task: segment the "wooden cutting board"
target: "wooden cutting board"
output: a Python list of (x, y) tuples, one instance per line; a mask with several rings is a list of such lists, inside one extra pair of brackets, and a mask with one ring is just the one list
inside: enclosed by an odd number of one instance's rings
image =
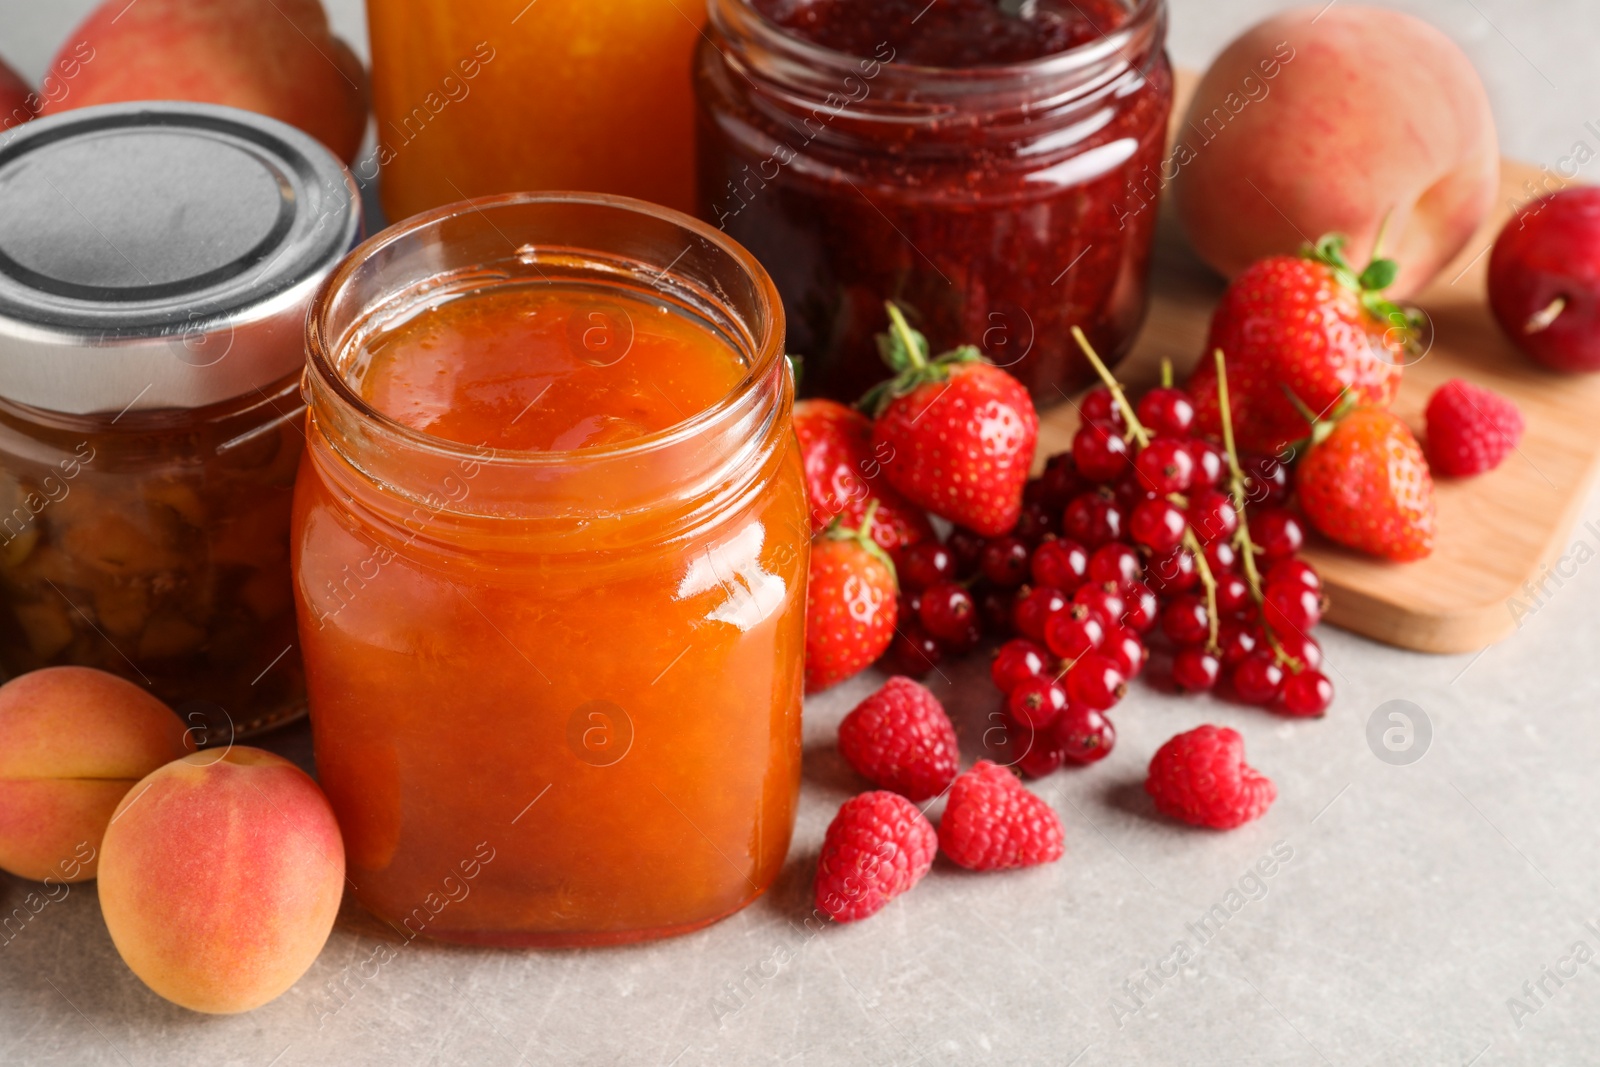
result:
[[(1513, 208), (1529, 199), (1529, 180), (1546, 181), (1550, 176), (1533, 167), (1508, 161), (1502, 164), (1502, 188), (1495, 213), (1455, 261), (1415, 301), (1433, 320), (1434, 342), (1424, 359), (1407, 369), (1395, 410), (1422, 439), (1424, 406), (1437, 385), (1457, 376), (1513, 398), (1524, 415), (1528, 428), (1519, 448), (1495, 471), (1478, 478), (1437, 481), (1440, 538), (1432, 557), (1406, 565), (1377, 561), (1316, 538), (1305, 554), (1327, 583), (1330, 623), (1399, 647), (1438, 653), (1475, 652), (1505, 637), (1583, 561), (1600, 552), (1600, 529), (1573, 532), (1600, 462), (1600, 375), (1563, 375), (1544, 370), (1520, 354), (1500, 331), (1485, 302), (1488, 249)], [(1149, 318), (1129, 358), (1118, 369), (1118, 377), (1140, 389), (1157, 381), (1161, 359), (1171, 359), (1181, 380), (1198, 360), (1223, 282), (1195, 258), (1165, 208), (1156, 239)], [(1068, 449), (1079, 420), (1073, 405), (1062, 405), (1042, 415), (1041, 456)], [(1176, 114), (1182, 115), (1192, 78), (1184, 78)]]

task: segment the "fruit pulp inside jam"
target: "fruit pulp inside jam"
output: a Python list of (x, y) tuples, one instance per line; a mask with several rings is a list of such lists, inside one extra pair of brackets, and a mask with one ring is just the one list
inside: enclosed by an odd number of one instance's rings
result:
[(972, 68), (1024, 62), (1053, 55), (1092, 41), (1121, 26), (1129, 16), (1125, 5), (1116, 0), (825, 0), (754, 0), (754, 7), (768, 19), (812, 43), (853, 56), (873, 56), (885, 41), (895, 50), (895, 62), (927, 67)]

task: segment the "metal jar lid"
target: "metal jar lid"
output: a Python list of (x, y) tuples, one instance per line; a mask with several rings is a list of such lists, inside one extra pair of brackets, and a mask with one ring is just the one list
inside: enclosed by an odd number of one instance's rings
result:
[(279, 121), (232, 108), (186, 103), (149, 102), (91, 107), (21, 124), (0, 138), (0, 397), (37, 408), (73, 415), (205, 406), (247, 394), (290, 375), (303, 365), (305, 312), (321, 281), (360, 236), (357, 187), (341, 163), (315, 139)]

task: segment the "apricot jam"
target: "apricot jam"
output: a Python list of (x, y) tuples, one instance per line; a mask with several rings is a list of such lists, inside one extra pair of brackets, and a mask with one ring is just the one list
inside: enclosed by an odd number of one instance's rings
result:
[(294, 570), (319, 777), (340, 819), (354, 891), (366, 907), (407, 935), (506, 945), (595, 944), (662, 936), (696, 928), (741, 908), (771, 884), (788, 850), (799, 784), (803, 619), (809, 528), (791, 422), (792, 391), (776, 294), (755, 260), (728, 239), (686, 217), (638, 202), (590, 195), (526, 194), (447, 207), (395, 227), (362, 246), (332, 278), (309, 319), (308, 444), (295, 499)]
[(1173, 81), (1164, 46), (1165, 0), (880, 0), (710, 0), (708, 27), (696, 56), (698, 212), (747, 247), (771, 270), (788, 312), (790, 351), (806, 358), (806, 390), (850, 401), (888, 374), (875, 350), (885, 297), (898, 301), (939, 351), (970, 342), (1022, 380), (1041, 403), (1054, 403), (1094, 376), (1069, 334), (1075, 324), (1113, 361), (1126, 353), (1142, 320)]

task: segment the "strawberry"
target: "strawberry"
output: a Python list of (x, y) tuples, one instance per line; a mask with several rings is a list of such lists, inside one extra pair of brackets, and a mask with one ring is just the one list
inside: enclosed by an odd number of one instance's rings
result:
[(806, 693), (818, 692), (858, 673), (878, 659), (886, 651), (895, 634), (898, 589), (893, 562), (868, 534), (878, 507), (870, 504), (865, 521), (853, 530), (836, 520), (812, 545), (807, 594), (804, 673)]
[(1037, 439), (1038, 417), (1026, 389), (1013, 377), (983, 359), (975, 347), (965, 346), (930, 360), (927, 338), (910, 327), (898, 307), (888, 304), (891, 330), (879, 336), (880, 352), (896, 376), (867, 393), (860, 406), (874, 416), (873, 444), (889, 483), (911, 502), (983, 536), (1002, 536), (1015, 528), (1022, 511), (1022, 497)]
[(874, 542), (891, 554), (911, 544), (933, 539), (934, 534), (925, 512), (908, 502), (886, 482), (872, 448), (872, 423), (860, 412), (832, 400), (814, 399), (797, 402), (794, 409), (794, 424), (799, 443), (813, 534), (824, 529), (838, 516), (846, 527), (859, 528), (871, 503), (880, 505), (870, 531)]
[[(1255, 263), (1232, 281), (1214, 313), (1205, 352), (1223, 351), (1231, 390), (1233, 430), (1240, 450), (1272, 454), (1305, 435), (1305, 421), (1285, 392), (1291, 392), (1318, 415), (1326, 413), (1347, 391), (1358, 404), (1387, 408), (1398, 391), (1403, 365), (1416, 342), (1415, 323), (1380, 293), (1393, 280), (1398, 268), (1392, 260), (1376, 259), (1357, 276), (1342, 256), (1343, 237), (1331, 234), (1297, 256), (1275, 256)], [(1220, 434), (1215, 365), (1210, 358), (1202, 359), (1187, 388), (1195, 403), (1197, 429), (1208, 434)]]
[(1395, 561), (1413, 561), (1430, 555), (1435, 541), (1436, 517), (1433, 481), (1421, 447), (1405, 423), (1382, 408), (1358, 408), (1336, 421), (1315, 423), (1310, 445), (1295, 474), (1300, 504), (1311, 524), (1330, 539), (1357, 550)]

